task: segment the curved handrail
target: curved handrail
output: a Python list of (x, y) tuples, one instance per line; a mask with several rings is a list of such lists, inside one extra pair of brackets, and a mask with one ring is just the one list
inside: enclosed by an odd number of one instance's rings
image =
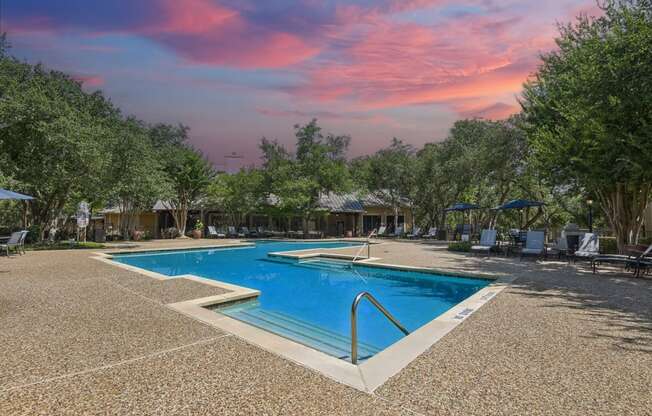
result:
[(400, 330), (406, 335), (409, 335), (409, 331), (385, 308), (368, 292), (364, 291), (359, 293), (355, 298), (352, 304), (351, 311), (351, 360), (353, 364), (357, 364), (357, 309), (358, 305), (363, 298), (366, 298), (396, 326)]
[(360, 249), (356, 254), (351, 262), (355, 262), (364, 248), (367, 247), (367, 259), (371, 258), (370, 254), (370, 250), (371, 238), (375, 233), (376, 235), (376, 229), (375, 229), (371, 231), (371, 232), (367, 237), (367, 242), (362, 245)]

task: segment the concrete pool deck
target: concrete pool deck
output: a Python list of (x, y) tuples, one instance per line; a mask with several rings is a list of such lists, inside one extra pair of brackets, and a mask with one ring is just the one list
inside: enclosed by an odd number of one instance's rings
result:
[[(370, 395), (341, 384), (170, 309), (166, 304), (225, 294), (225, 289), (186, 279), (158, 280), (91, 259), (94, 251), (28, 252), (25, 256), (0, 257), (0, 354), (0, 414), (337, 414), (650, 414), (652, 399), (652, 281), (611, 272), (593, 276), (586, 265), (463, 255), (450, 253), (440, 246), (400, 241), (371, 246), (376, 262), (441, 269), (461, 273), (487, 272), (492, 275), (517, 277), (516, 281)], [(227, 239), (143, 242), (138, 248), (159, 248), (230, 243)]]

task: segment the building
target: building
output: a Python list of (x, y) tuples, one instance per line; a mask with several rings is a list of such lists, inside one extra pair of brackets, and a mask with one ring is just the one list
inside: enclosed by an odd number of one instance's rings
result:
[[(360, 196), (354, 193), (339, 194), (330, 193), (320, 196), (319, 206), (323, 211), (323, 215), (319, 215), (309, 221), (306, 228), (316, 235), (332, 237), (365, 236), (382, 225), (387, 225), (389, 232), (393, 232), (395, 210), (378, 195), (368, 195)], [(230, 226), (240, 227), (245, 226), (253, 230), (260, 226), (271, 231), (303, 231), (303, 218), (299, 216), (276, 217), (262, 213), (255, 213), (234, 219), (216, 207), (195, 207), (189, 211), (186, 231), (190, 231), (200, 219), (206, 226), (211, 225), (221, 229)], [(174, 220), (169, 210), (164, 202), (158, 200), (151, 210), (142, 213), (134, 219), (133, 228), (142, 234), (155, 238), (165, 238), (167, 230), (175, 226)], [(103, 221), (106, 237), (111, 238), (120, 238), (120, 228), (121, 214), (119, 208), (108, 208), (100, 212), (104, 217)], [(413, 219), (409, 204), (405, 200), (398, 211), (398, 225), (403, 227), (406, 232), (413, 228)], [(270, 204), (275, 204), (273, 195), (270, 199)]]

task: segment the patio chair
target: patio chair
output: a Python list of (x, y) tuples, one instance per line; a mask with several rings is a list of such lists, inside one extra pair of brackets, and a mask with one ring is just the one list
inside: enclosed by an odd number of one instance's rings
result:
[(397, 238), (399, 238), (403, 236), (404, 234), (404, 226), (401, 225), (396, 228), (396, 231), (395, 231), (393, 236)]
[(222, 231), (221, 230), (218, 232), (215, 227), (215, 226), (210, 225), (212, 226), (208, 226), (208, 237), (211, 238), (225, 238), (226, 236), (226, 234)]
[(430, 228), (427, 234), (423, 235), (423, 238), (432, 239), (437, 239), (438, 229), (437, 227), (430, 227)]
[(419, 227), (415, 227), (411, 233), (406, 236), (410, 239), (416, 239), (421, 237), (421, 228)]
[(591, 259), (599, 255), (599, 239), (596, 233), (586, 233), (583, 237), (577, 250), (573, 254), (574, 261), (578, 258)]
[(240, 228), (239, 236), (246, 237), (251, 237), (252, 235), (252, 234), (248, 228), (244, 226)]
[(228, 226), (227, 229), (227, 236), (229, 237), (233, 237), (237, 238), (240, 237), (244, 237), (244, 234), (240, 232), (237, 232), (235, 227), (233, 226)]
[(7, 256), (11, 255), (10, 254), (10, 249), (19, 254), (25, 251), (23, 247), (21, 252), (21, 244), (27, 232), (25, 231), (18, 231), (12, 233), (8, 239), (6, 243), (0, 244), (0, 250), (5, 251)]
[(563, 255), (567, 256), (569, 252), (568, 244), (568, 240), (563, 231), (562, 230), (561, 236), (556, 240), (555, 244), (551, 247), (547, 248), (547, 253), (551, 253), (557, 255), (560, 260)]
[(487, 252), (487, 255), (490, 255), (491, 250), (497, 246), (496, 244), (497, 232), (495, 229), (486, 229), (482, 231), (479, 245), (473, 245), (471, 248), (471, 252)]
[(618, 255), (614, 254), (610, 255), (599, 255), (592, 258), (591, 262), (593, 274), (596, 274), (597, 270), (597, 265), (604, 263), (618, 264), (618, 263), (622, 264), (627, 268), (633, 268), (635, 276), (639, 276), (642, 270), (652, 267), (652, 258), (648, 258), (652, 253), (652, 244), (650, 244), (647, 249), (637, 256), (629, 255)]
[(545, 245), (544, 243), (545, 235), (543, 231), (527, 231), (526, 238), (525, 247), (521, 249), (521, 258), (525, 255), (533, 255), (540, 256), (545, 254)]
[(383, 237), (387, 236), (386, 231), (387, 233), (387, 228), (385, 225), (381, 225), (378, 229), (377, 233), (376, 234), (377, 237)]

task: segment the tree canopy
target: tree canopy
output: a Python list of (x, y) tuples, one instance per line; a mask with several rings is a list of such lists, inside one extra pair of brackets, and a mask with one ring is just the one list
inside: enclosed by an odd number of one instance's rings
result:
[(604, 15), (596, 18), (580, 16), (576, 23), (560, 26), (560, 36), (556, 40), (558, 49), (542, 56), (542, 64), (532, 80), (524, 86), (522, 105), (534, 168), (546, 176), (551, 184), (567, 184), (590, 198), (597, 199), (617, 236), (619, 248), (636, 241), (641, 227), (643, 210), (649, 202), (652, 183), (652, 78), (652, 7), (650, 0), (608, 1), (604, 6)]

